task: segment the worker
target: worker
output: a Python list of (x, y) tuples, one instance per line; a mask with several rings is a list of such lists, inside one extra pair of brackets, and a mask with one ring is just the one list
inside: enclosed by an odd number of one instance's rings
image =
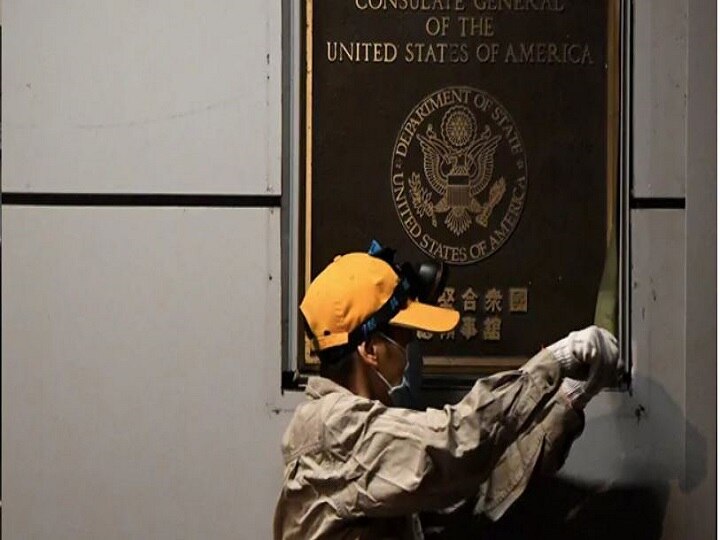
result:
[(422, 285), (408, 264), (398, 268), (386, 250), (376, 253), (350, 253), (336, 258), (310, 284), (299, 309), (320, 364), (320, 376), (309, 378), (306, 389), (308, 400), (299, 405), (283, 437), (284, 480), (274, 519), (274, 536), (277, 540), (334, 538), (353, 539), (415, 539), (423, 537), (418, 512), (445, 508), (474, 496), (477, 511), (497, 520), (524, 490), (534, 471), (554, 471), (561, 465), (584, 424), (582, 409), (601, 389), (616, 382), (621, 371), (616, 338), (595, 326), (573, 333), (541, 351), (520, 368), (480, 379), (457, 405), (419, 411), (395, 406), (394, 397), (407, 395), (407, 350), (417, 331), (444, 333), (458, 325), (459, 312), (419, 301)]

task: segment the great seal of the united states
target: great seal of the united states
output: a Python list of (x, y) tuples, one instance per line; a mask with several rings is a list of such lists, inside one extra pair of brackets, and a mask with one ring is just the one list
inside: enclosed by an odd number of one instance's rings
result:
[(452, 86), (438, 90), (420, 101), (403, 122), (394, 144), (391, 167), (391, 183), (392, 195), (397, 214), (406, 233), (419, 248), (430, 256), (452, 264), (462, 265), (475, 263), (492, 255), (508, 240), (520, 220), (527, 193), (527, 162), (524, 145), (516, 124), (502, 104), (487, 92), (466, 86)]

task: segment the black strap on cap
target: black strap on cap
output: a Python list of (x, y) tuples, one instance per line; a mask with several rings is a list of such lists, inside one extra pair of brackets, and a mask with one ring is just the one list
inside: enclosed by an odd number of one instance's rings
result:
[(376, 331), (384, 326), (405, 307), (409, 298), (411, 298), (412, 286), (409, 280), (401, 276), (400, 280), (389, 299), (373, 314), (349, 334), (348, 343), (350, 346), (354, 346), (366, 340)]

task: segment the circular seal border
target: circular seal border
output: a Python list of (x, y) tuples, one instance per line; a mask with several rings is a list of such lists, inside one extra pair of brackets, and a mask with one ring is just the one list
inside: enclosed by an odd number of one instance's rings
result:
[[(433, 96), (443, 91), (460, 89), (481, 94), (488, 98), (503, 111), (512, 122), (523, 149), (523, 166), (527, 185), (523, 205), (518, 214), (517, 221), (512, 230), (500, 243), (495, 250), (479, 258), (462, 262), (442, 261), (455, 266), (468, 266), (479, 263), (498, 253), (516, 231), (524, 213), (528, 194), (530, 188), (527, 153), (525, 142), (514, 118), (507, 109), (504, 104), (487, 91), (466, 85), (453, 85), (440, 88), (422, 97), (412, 108), (401, 123), (392, 148), (390, 163), (390, 179), (392, 187), (394, 157), (402, 132), (402, 128), (406, 125), (418, 106)], [(420, 251), (433, 258), (435, 257), (424, 248), (410, 235), (402, 224), (402, 220), (391, 188), (390, 192), (392, 204), (404, 233)]]

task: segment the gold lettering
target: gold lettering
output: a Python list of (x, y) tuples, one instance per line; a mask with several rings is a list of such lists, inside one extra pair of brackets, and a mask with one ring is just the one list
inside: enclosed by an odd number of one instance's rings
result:
[(459, 332), (467, 339), (465, 340), (470, 340), (478, 334), (476, 323), (476, 317), (467, 315), (462, 318), (462, 326)]
[(483, 321), (483, 339), (490, 341), (499, 341), (501, 338), (501, 332), (502, 320), (500, 316), (495, 315), (486, 317)]
[(327, 60), (332, 63), (338, 62), (371, 63), (392, 63), (397, 59), (398, 53), (398, 48), (394, 43), (388, 42), (345, 42), (329, 41), (326, 43), (327, 55)]
[(524, 64), (543, 64), (547, 65), (558, 64), (587, 65), (593, 65), (594, 63), (588, 44), (570, 43), (547, 43), (543, 42), (531, 43), (520, 42), (522, 43), (509, 43), (505, 51), (504, 59), (505, 63)]
[(483, 11), (543, 11), (560, 13), (565, 11), (564, 0), (474, 0), (474, 6), (476, 10)]
[(460, 23), (460, 33), (461, 37), (494, 37), (494, 29), (493, 18), (489, 16), (476, 16), (472, 17), (466, 16), (459, 16), (458, 19)]
[(474, 99), (474, 106), (478, 109), (486, 113), (488, 109), (492, 103), (485, 94), (477, 93)]
[(403, 173), (397, 173), (393, 175), (392, 182), (393, 191), (395, 194), (395, 201), (398, 202), (405, 198), (404, 191), (405, 190), (404, 177)]
[(483, 240), (479, 242), (471, 245), (469, 250), (471, 259), (478, 259), (485, 256), (487, 252), (487, 247), (486, 242), (487, 241)]
[(466, 10), (466, 0), (355, 0), (355, 7), (359, 10), (363, 11), (367, 10), (380, 11), (394, 10), (401, 11), (414, 11), (418, 12), (437, 11), (454, 11), (461, 12)]
[(479, 62), (484, 63), (490, 63), (494, 64), (496, 61), (500, 46), (498, 43), (480, 43), (476, 48), (476, 58)]
[(513, 313), (527, 313), (528, 309), (528, 288), (526, 287), (509, 288), (510, 304), (509, 312)]
[(404, 61), (408, 63), (454, 64), (469, 62), (469, 48), (467, 44), (463, 43), (450, 43), (444, 42), (434, 43), (410, 42), (405, 45)]
[(461, 246), (452, 246), (441, 243), (433, 239), (428, 234), (423, 234), (421, 244), (423, 248), (432, 256), (444, 260), (456, 263), (465, 263), (468, 259), (468, 248)]
[(398, 203), (396, 206), (401, 220), (407, 232), (414, 238), (418, 238), (422, 232), (421, 226), (413, 215), (406, 197), (399, 197), (396, 193), (396, 200)]

